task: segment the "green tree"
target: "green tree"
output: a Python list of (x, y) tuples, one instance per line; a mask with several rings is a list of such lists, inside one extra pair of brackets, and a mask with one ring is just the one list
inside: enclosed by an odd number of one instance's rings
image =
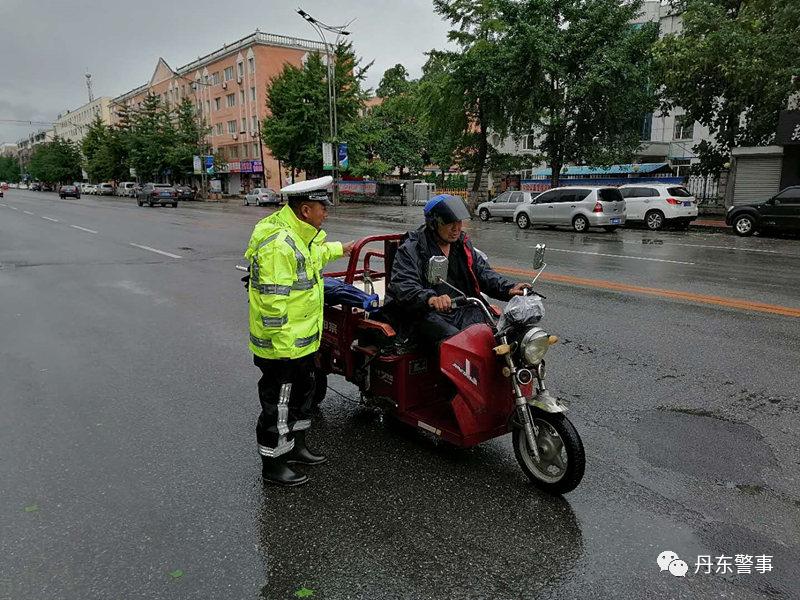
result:
[[(262, 122), (262, 138), (274, 157), (294, 171), (304, 171), (310, 176), (322, 174), (321, 144), (330, 139), (327, 69), (321, 56), (315, 53), (310, 55), (302, 68), (287, 64), (281, 73), (271, 81), (267, 91), (267, 108), (270, 115)], [(342, 135), (357, 118), (362, 107), (365, 95), (360, 85), (370, 64), (362, 68), (349, 43), (335, 48), (336, 103), (340, 141), (351, 142)]]
[(20, 172), (19, 164), (17, 159), (10, 157), (0, 157), (0, 181), (3, 181), (11, 183), (18, 183), (21, 177)]
[(505, 92), (512, 100), (508, 116), (512, 133), (518, 138), (533, 133), (536, 148), (552, 170), (552, 185), (558, 185), (561, 167), (569, 163), (609, 164), (630, 159), (641, 143), (640, 136), (642, 118), (657, 106), (653, 84), (654, 65), (652, 48), (657, 38), (657, 25), (632, 26), (630, 22), (641, 11), (641, 1), (623, 2), (616, 0), (503, 0), (502, 14), (507, 24), (505, 39), (508, 64)]
[(770, 142), (776, 130), (779, 111), (786, 107), (787, 101), (800, 82), (800, 3), (794, 0), (683, 0), (675, 3), (675, 9), (682, 12), (683, 27), (680, 33), (665, 36), (658, 44), (656, 50), (660, 81), (664, 87), (663, 110), (669, 110), (681, 106), (689, 118), (701, 122), (713, 135), (715, 140), (702, 143), (694, 149), (701, 158), (701, 171), (718, 172), (729, 158), (731, 147), (761, 145)]
[(168, 170), (172, 169), (174, 157), (171, 153), (177, 142), (177, 131), (171, 115), (159, 96), (150, 94), (144, 99), (140, 108), (130, 113), (130, 126), (125, 137), (128, 149), (130, 166), (136, 169), (137, 174), (141, 179), (159, 181), (166, 177)]
[(124, 180), (130, 177), (128, 162), (128, 153), (126, 137), (126, 130), (108, 126), (98, 117), (90, 125), (81, 145), (84, 158), (84, 166), (90, 181), (96, 182), (116, 180)]
[(28, 169), (30, 174), (34, 179), (53, 184), (68, 183), (82, 179), (81, 158), (80, 151), (73, 142), (56, 136), (52, 142), (46, 143), (37, 147), (32, 156)]
[(404, 66), (398, 63), (393, 67), (385, 71), (376, 91), (376, 96), (383, 98), (388, 98), (411, 92), (412, 83), (408, 79), (408, 73)]
[(424, 98), (427, 121), (443, 139), (458, 139), (462, 162), (468, 160), (475, 176), (469, 203), (473, 211), (479, 200), (478, 193), (489, 155), (488, 136), (490, 129), (503, 135), (507, 132), (509, 123), (507, 109), (509, 97), (504, 81), (507, 71), (515, 67), (508, 63), (503, 40), (507, 24), (503, 19), (500, 0), (433, 0), (435, 11), (452, 23), (454, 27), (448, 34), (448, 39), (460, 46), (460, 51), (436, 51), (429, 53), (432, 75), (429, 79)]
[(175, 123), (175, 135), (174, 144), (166, 150), (168, 164), (174, 176), (190, 176), (193, 172), (193, 156), (207, 154), (205, 138), (209, 130), (203, 119), (197, 114), (196, 107), (188, 98), (184, 98), (177, 107), (173, 115), (173, 119)]

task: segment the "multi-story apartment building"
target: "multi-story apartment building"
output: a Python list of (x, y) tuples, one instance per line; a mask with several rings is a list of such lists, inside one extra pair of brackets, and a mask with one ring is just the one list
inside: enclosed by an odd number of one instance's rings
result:
[(5, 157), (9, 157), (16, 158), (18, 153), (18, 145), (11, 143), (4, 143), (0, 145), (0, 156)]
[(98, 117), (107, 125), (111, 124), (110, 97), (101, 97), (74, 110), (67, 110), (58, 116), (54, 126), (55, 135), (79, 144), (87, 133), (89, 125)]
[(175, 106), (185, 98), (189, 98), (197, 108), (197, 113), (208, 129), (207, 148), (222, 160), (215, 167), (223, 182), (223, 190), (233, 195), (254, 187), (263, 186), (278, 189), (285, 181), (279, 163), (268, 152), (261, 141), (260, 124), (266, 115), (266, 93), (270, 81), (281, 72), (286, 64), (302, 65), (310, 52), (324, 52), (323, 43), (256, 31), (256, 32), (181, 67), (173, 70), (164, 59), (160, 58), (150, 81), (112, 100), (112, 122), (118, 121), (123, 107), (134, 109), (139, 107), (148, 94), (160, 95), (168, 106)]
[(23, 168), (28, 164), (35, 148), (44, 143), (52, 141), (54, 137), (54, 129), (41, 129), (34, 133), (30, 133), (27, 137), (18, 140), (17, 144), (18, 157)]

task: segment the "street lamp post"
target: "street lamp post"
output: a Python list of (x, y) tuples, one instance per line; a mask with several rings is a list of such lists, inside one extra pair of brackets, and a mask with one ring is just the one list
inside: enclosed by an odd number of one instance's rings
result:
[(334, 44), (334, 48), (338, 48), (341, 38), (351, 34), (346, 29), (352, 22), (339, 26), (330, 26), (316, 19), (298, 7), (297, 13), (311, 25), (318, 34), (326, 50), (326, 57), (329, 109), (329, 121), (330, 133), (333, 149), (333, 200), (334, 206), (339, 206), (339, 186), (338, 177), (339, 171), (338, 148), (338, 125), (336, 101), (335, 65), (335, 53), (331, 53), (331, 48), (322, 30), (337, 34)]

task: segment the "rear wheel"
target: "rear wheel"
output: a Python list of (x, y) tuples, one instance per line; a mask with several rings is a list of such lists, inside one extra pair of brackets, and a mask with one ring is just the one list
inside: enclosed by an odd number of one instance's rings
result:
[(575, 231), (580, 233), (584, 232), (588, 229), (589, 225), (588, 219), (582, 215), (577, 215), (573, 220), (572, 226)]
[(530, 225), (530, 219), (526, 213), (522, 212), (516, 218), (516, 223), (520, 229), (527, 229)]
[(662, 212), (657, 210), (652, 210), (647, 212), (645, 216), (645, 223), (648, 229), (652, 231), (662, 230), (664, 223), (664, 216)]
[(749, 236), (753, 234), (755, 230), (755, 219), (750, 215), (745, 214), (737, 217), (736, 218), (733, 223), (734, 230), (738, 236)]
[(561, 413), (548, 413), (534, 408), (530, 413), (538, 432), (536, 438), (539, 461), (531, 451), (524, 428), (517, 427), (513, 430), (512, 439), (515, 455), (520, 466), (535, 486), (548, 493), (561, 494), (571, 491), (581, 482), (585, 469), (585, 454), (581, 439), (571, 422)]
[(171, 205), (173, 208), (177, 208), (178, 204), (177, 202), (173, 202)]
[(479, 217), (481, 221), (488, 221), (490, 218), (490, 214), (488, 210), (484, 208), (479, 211)]

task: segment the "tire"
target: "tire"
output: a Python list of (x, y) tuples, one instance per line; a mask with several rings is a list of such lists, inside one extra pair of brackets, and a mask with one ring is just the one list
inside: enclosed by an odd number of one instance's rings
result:
[(581, 233), (585, 232), (589, 227), (589, 222), (587, 218), (582, 215), (577, 215), (573, 220), (572, 225), (575, 232)]
[(737, 235), (745, 237), (750, 236), (755, 232), (755, 225), (756, 227), (755, 219), (750, 214), (743, 214), (736, 217), (732, 222), (734, 231)]
[(151, 202), (149, 202), (149, 205), (151, 208), (155, 206), (155, 203)]
[[(539, 447), (540, 457), (547, 461), (548, 454), (555, 458), (555, 439), (560, 439), (563, 452), (559, 452), (559, 461), (564, 467), (559, 474), (559, 465), (552, 461), (549, 465), (538, 464), (530, 451), (524, 429), (518, 427), (513, 430), (512, 441), (516, 458), (521, 468), (537, 488), (552, 494), (564, 494), (576, 488), (583, 478), (585, 467), (585, 453), (581, 439), (571, 422), (561, 413), (549, 413), (536, 409), (531, 409), (531, 416), (539, 430)], [(548, 471), (551, 467), (556, 468), (555, 472)]]
[(137, 199), (137, 204), (140, 208), (141, 207), (143, 206), (143, 202), (139, 199)]
[(490, 214), (488, 210), (484, 208), (480, 210), (479, 215), (480, 220), (485, 222), (489, 220), (491, 218)]
[(177, 202), (173, 202), (171, 205), (173, 208), (177, 208), (178, 204)]
[(166, 203), (160, 203), (161, 208), (162, 207), (166, 207)]
[(249, 202), (245, 197), (244, 204), (245, 206), (249, 206)]
[(315, 408), (320, 406), (326, 397), (327, 391), (327, 374), (320, 368), (314, 368), (315, 380), (315, 386), (313, 398), (313, 407)]
[(530, 227), (530, 220), (527, 214), (522, 211), (516, 218), (516, 223), (520, 229), (526, 229)]
[(604, 226), (605, 231), (611, 233), (617, 230), (618, 228), (618, 226)]
[(657, 210), (651, 210), (646, 213), (644, 221), (647, 228), (652, 231), (658, 231), (662, 229), (664, 225), (665, 220), (664, 215), (661, 211)]

